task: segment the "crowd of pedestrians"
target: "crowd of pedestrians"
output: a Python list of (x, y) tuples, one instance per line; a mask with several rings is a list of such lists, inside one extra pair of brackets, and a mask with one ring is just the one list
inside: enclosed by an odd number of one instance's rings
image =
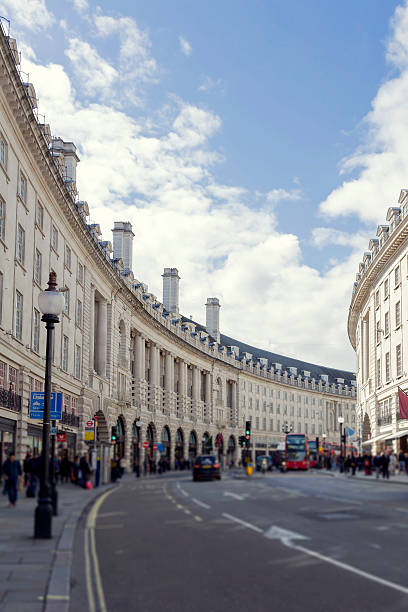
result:
[(328, 470), (337, 470), (354, 475), (358, 472), (363, 472), (367, 476), (375, 475), (378, 480), (381, 477), (388, 480), (392, 476), (397, 474), (402, 475), (408, 475), (408, 452), (399, 451), (398, 457), (393, 451), (384, 451), (373, 455), (370, 453), (348, 455), (344, 458), (341, 456), (331, 457), (326, 455), (323, 460), (323, 467)]

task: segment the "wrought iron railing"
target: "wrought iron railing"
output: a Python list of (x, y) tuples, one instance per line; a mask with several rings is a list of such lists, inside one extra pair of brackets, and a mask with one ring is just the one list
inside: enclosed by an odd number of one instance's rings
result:
[(17, 412), (21, 412), (22, 397), (11, 391), (6, 389), (0, 388), (0, 406), (4, 407)]
[(75, 413), (70, 413), (66, 411), (62, 412), (62, 418), (60, 422), (66, 425), (77, 427), (79, 426), (79, 417), (74, 414)]
[(392, 422), (392, 416), (390, 413), (389, 415), (379, 417), (378, 416), (377, 423), (379, 426), (391, 424)]

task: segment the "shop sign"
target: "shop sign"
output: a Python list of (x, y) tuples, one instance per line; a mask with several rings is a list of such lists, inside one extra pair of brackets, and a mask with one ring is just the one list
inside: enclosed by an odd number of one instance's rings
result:
[(57, 442), (66, 442), (66, 437), (67, 437), (65, 432), (63, 433), (57, 433)]

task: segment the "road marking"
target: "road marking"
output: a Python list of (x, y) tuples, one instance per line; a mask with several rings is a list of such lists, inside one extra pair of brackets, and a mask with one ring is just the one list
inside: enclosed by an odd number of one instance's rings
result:
[(296, 544), (282, 542), (288, 547), (292, 549), (297, 550), (303, 553), (340, 568), (382, 585), (393, 589), (408, 595), (408, 588), (398, 584), (379, 577), (342, 562)]
[(222, 516), (239, 524), (259, 533), (263, 533), (263, 530), (258, 527), (231, 515), (227, 513), (222, 513)]
[(226, 496), (232, 497), (238, 500), (242, 501), (246, 498), (244, 496), (234, 493), (226, 491), (225, 491), (223, 495)]
[(194, 519), (197, 521), (202, 521), (202, 518), (196, 515), (194, 515)]
[(176, 504), (176, 507), (179, 509), (183, 509), (183, 506), (180, 504)]
[(93, 561), (93, 568), (96, 586), (97, 597), (99, 605), (100, 612), (107, 612), (106, 603), (103, 590), (99, 564), (96, 548), (95, 537), (95, 532), (96, 522), (99, 510), (102, 504), (108, 496), (117, 489), (110, 489), (98, 498), (91, 509), (87, 519), (85, 531), (85, 539), (84, 548), (85, 562), (86, 584), (89, 608), (89, 612), (95, 612), (96, 608), (95, 603), (95, 599), (92, 586), (91, 566)]
[(42, 596), (40, 596), (39, 595), (38, 600), (44, 601), (45, 600), (49, 601), (48, 600), (60, 601), (61, 600), (66, 601), (70, 599), (70, 596), (68, 595), (47, 595), (46, 597)]
[(207, 504), (195, 498), (192, 498), (192, 501), (196, 504), (206, 509), (210, 509), (211, 507)]
[(277, 539), (281, 541), (284, 545), (290, 545), (292, 540), (305, 540), (309, 538), (298, 533), (275, 526), (271, 526), (268, 530), (264, 532), (264, 536), (269, 539)]
[(192, 512), (188, 509), (184, 508), (184, 513), (190, 515), (191, 513)]

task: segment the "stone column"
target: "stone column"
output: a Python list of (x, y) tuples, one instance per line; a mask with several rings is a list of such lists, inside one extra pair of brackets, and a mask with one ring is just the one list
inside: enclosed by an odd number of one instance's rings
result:
[(104, 300), (99, 302), (98, 313), (98, 324), (97, 329), (98, 331), (96, 347), (97, 367), (98, 374), (101, 376), (106, 377), (106, 361), (107, 339), (107, 302)]
[(166, 392), (170, 392), (173, 391), (173, 366), (172, 368), (173, 362), (173, 357), (171, 353), (167, 352), (165, 358), (164, 386)]
[(210, 407), (211, 403), (211, 373), (207, 371), (206, 375), (205, 386), (205, 401), (208, 407)]
[(230, 424), (233, 426), (237, 426), (237, 420), (238, 422), (237, 415), (237, 384), (234, 380), (231, 383), (232, 386), (231, 391), (231, 400), (232, 418), (233, 422)]
[(199, 370), (197, 366), (193, 366), (192, 369), (192, 397), (193, 401), (198, 401), (199, 399), (200, 382), (199, 379)]
[(363, 335), (362, 342), (363, 374), (363, 383), (367, 382), (368, 376), (368, 348), (369, 350), (368, 341), (368, 321), (365, 317), (363, 320)]
[(186, 394), (187, 377), (186, 374), (187, 366), (185, 362), (181, 359), (179, 361), (179, 395), (181, 396), (185, 396)]
[(92, 373), (95, 369), (95, 357), (94, 353), (95, 343), (95, 287), (91, 283), (90, 292), (90, 310), (89, 333), (89, 369)]
[(134, 346), (135, 373), (135, 378), (139, 381), (144, 378), (145, 373), (144, 352), (144, 340), (140, 334), (136, 334)]
[(158, 387), (159, 381), (159, 367), (158, 369), (159, 364), (158, 351), (157, 346), (151, 342), (150, 347), (150, 384)]

